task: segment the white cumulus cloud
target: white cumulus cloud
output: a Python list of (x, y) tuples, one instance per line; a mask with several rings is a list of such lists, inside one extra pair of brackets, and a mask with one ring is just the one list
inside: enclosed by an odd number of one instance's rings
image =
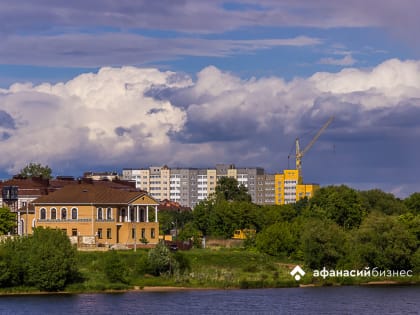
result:
[[(167, 164), (173, 166), (211, 166), (222, 161), (246, 166), (259, 165), (270, 171), (279, 171), (287, 166), (286, 161), (295, 137), (313, 133), (332, 115), (337, 118), (311, 150), (303, 166), (306, 173), (322, 183), (340, 182), (379, 183), (392, 190), (389, 183), (397, 179), (395, 164), (401, 165), (395, 187), (415, 187), (414, 183), (420, 175), (415, 158), (419, 153), (413, 143), (420, 133), (417, 117), (420, 113), (420, 61), (391, 59), (371, 69), (348, 68), (336, 73), (316, 73), (308, 78), (296, 78), (290, 82), (278, 77), (268, 77), (243, 79), (234, 74), (210, 66), (197, 73), (196, 79), (175, 72), (129, 67), (100, 69), (98, 73), (86, 73), (66, 82), (40, 85), (16, 84), (0, 91), (0, 167), (14, 173), (31, 161), (50, 164), (57, 174), (72, 169), (83, 171), (100, 166), (118, 169), (125, 167), (146, 167), (153, 164)], [(334, 159), (342, 162), (334, 164), (325, 150), (334, 147)], [(364, 170), (357, 175), (356, 169)], [(319, 173), (321, 167), (327, 171)]]

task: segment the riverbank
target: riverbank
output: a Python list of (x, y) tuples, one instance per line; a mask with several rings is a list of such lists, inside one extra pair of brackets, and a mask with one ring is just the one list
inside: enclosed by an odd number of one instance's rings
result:
[[(239, 249), (222, 249), (217, 250), (203, 249), (194, 249), (190, 251), (180, 252), (186, 265), (185, 272), (165, 273), (159, 276), (154, 276), (148, 272), (146, 264), (148, 250), (128, 251), (115, 252), (119, 259), (114, 271), (125, 274), (126, 283), (112, 281), (107, 275), (105, 265), (105, 259), (109, 253), (97, 252), (78, 252), (77, 257), (77, 263), (80, 274), (79, 279), (65, 288), (63, 294), (90, 293), (97, 293), (102, 292), (111, 293), (131, 291), (156, 292), (164, 292), (186, 290), (243, 289), (272, 288), (336, 286), (343, 285), (420, 285), (420, 277), (415, 274), (411, 277), (399, 278), (361, 278), (329, 278), (325, 279), (313, 277), (312, 273), (306, 270), (306, 275), (297, 282), (290, 274), (291, 270), (297, 265), (304, 267), (301, 261), (291, 261), (287, 259), (276, 258), (256, 252)], [(27, 294), (45, 294), (33, 288), (28, 287), (0, 288), (0, 295)]]

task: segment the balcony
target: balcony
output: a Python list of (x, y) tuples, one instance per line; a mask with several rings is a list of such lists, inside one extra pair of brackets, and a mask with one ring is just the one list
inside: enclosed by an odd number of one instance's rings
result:
[(44, 223), (59, 223), (76, 222), (90, 222), (93, 220), (90, 218), (80, 218), (78, 219), (37, 219), (37, 222)]

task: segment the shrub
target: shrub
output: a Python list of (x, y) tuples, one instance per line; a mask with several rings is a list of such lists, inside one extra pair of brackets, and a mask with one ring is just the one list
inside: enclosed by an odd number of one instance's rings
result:
[(67, 284), (71, 282), (77, 277), (76, 260), (75, 258), (76, 252), (75, 248), (71, 245), (70, 240), (64, 232), (60, 230), (37, 228), (34, 232), (32, 238), (29, 238), (31, 247), (30, 247), (28, 260), (29, 264), (27, 279), (29, 284), (34, 286), (41, 290), (50, 291), (55, 291), (62, 290)]
[(104, 272), (109, 282), (113, 283), (117, 283), (128, 284), (129, 282), (128, 273), (128, 269), (126, 265), (119, 256), (117, 252), (111, 251), (106, 254), (104, 261)]

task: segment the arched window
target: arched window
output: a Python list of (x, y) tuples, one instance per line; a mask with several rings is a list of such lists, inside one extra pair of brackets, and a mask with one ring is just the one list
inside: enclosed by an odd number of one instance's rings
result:
[(107, 210), (107, 219), (110, 220), (112, 219), (112, 208), (108, 207)]
[(72, 220), (77, 220), (78, 218), (78, 209), (76, 208), (72, 208), (71, 212), (71, 216)]
[(103, 218), (103, 210), (101, 207), (97, 209), (97, 218), (98, 220), (102, 220)]
[(51, 218), (52, 220), (56, 220), (57, 218), (57, 212), (56, 208), (51, 208)]
[(61, 211), (61, 218), (62, 220), (66, 220), (67, 218), (67, 210), (66, 208), (62, 208)]
[(46, 218), (46, 210), (45, 208), (41, 208), (40, 211), (40, 218), (41, 220), (45, 220)]

